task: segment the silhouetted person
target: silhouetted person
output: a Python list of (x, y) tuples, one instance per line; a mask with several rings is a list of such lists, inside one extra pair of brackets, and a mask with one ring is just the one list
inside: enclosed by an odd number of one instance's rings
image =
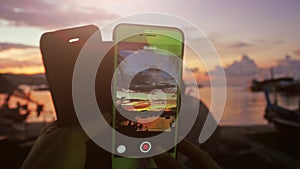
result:
[(43, 104), (38, 104), (37, 106), (36, 113), (37, 111), (37, 116), (38, 118), (43, 110), (44, 106)]
[(11, 96), (11, 94), (9, 94), (5, 99), (5, 101), (2, 106), (3, 111), (4, 110), (8, 110), (9, 108), (9, 103)]
[(27, 103), (23, 105), (22, 106), (23, 111), (24, 110), (28, 110), (28, 103)]

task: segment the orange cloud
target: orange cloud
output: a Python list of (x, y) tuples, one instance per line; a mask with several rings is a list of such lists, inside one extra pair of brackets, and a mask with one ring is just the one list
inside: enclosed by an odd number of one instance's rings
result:
[(0, 73), (5, 73), (22, 74), (33, 74), (44, 73), (45, 71), (43, 66), (28, 66), (26, 67), (8, 67), (1, 69), (0, 68)]
[(35, 47), (33, 48), (28, 48), (24, 45), (19, 45), (13, 44), (15, 45), (6, 45), (5, 49), (1, 51), (0, 52), (0, 73), (7, 73), (24, 74), (28, 74), (43, 73), (44, 71), (41, 55), (39, 49)]

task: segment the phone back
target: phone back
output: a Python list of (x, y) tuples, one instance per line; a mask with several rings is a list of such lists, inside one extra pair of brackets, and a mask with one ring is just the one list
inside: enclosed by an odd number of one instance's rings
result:
[[(97, 26), (91, 25), (86, 26), (78, 27), (73, 28), (60, 30), (52, 32), (48, 32), (43, 34), (40, 41), (40, 47), (45, 68), (46, 75), (49, 87), (54, 104), (58, 120), (58, 124), (61, 126), (68, 126), (78, 124), (78, 122), (74, 108), (73, 104), (72, 95), (72, 78), (74, 66), (77, 58), (83, 46), (88, 39), (92, 35), (99, 30)], [(101, 39), (98, 40), (101, 42)]]

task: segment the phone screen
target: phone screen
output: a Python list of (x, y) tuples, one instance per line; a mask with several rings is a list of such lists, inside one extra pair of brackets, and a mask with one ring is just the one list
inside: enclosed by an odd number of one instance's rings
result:
[[(153, 55), (159, 55), (162, 57), (150, 58), (148, 59), (157, 59), (154, 62), (162, 64), (167, 67), (169, 67), (173, 75), (179, 76), (180, 65), (174, 65), (170, 59), (166, 56), (177, 51), (180, 46), (180, 44), (176, 42), (177, 40), (167, 36), (154, 33), (144, 33), (126, 39), (118, 44), (117, 49), (117, 66), (119, 66), (120, 73), (117, 74), (117, 82), (122, 82), (132, 74), (136, 74), (130, 84), (128, 89), (120, 83), (116, 83), (116, 106), (121, 109), (132, 115), (136, 121), (131, 121), (125, 118), (121, 118), (122, 115), (117, 111), (116, 126), (117, 130), (132, 137), (148, 137), (153, 136), (162, 132), (175, 132), (175, 122), (177, 111), (178, 92), (178, 88), (176, 79), (166, 72), (154, 67), (157, 65), (145, 64), (144, 67), (152, 67), (138, 71), (134, 65), (138, 63), (125, 62), (127, 57), (139, 53), (141, 55), (145, 53), (150, 56)], [(127, 63), (120, 65), (122, 61)], [(147, 111), (147, 115), (142, 113)], [(126, 132), (132, 130), (135, 132)], [(162, 111), (164, 113), (158, 113)]]
[[(113, 110), (113, 126), (116, 131), (128, 136), (138, 138), (148, 138), (159, 134), (163, 132), (167, 132), (169, 136), (169, 141), (176, 143), (177, 124), (176, 118), (179, 111), (180, 91), (179, 91), (182, 73), (182, 65), (175, 64), (174, 60), (183, 57), (183, 36), (181, 31), (175, 28), (135, 25), (119, 25), (115, 30), (115, 39), (119, 39), (122, 37), (126, 37), (117, 43), (114, 50), (115, 55), (114, 68), (119, 70), (114, 80), (113, 92), (115, 103)], [(114, 138), (115, 151), (121, 143), (118, 138)], [(168, 151), (176, 158), (176, 147)], [(133, 56), (136, 57), (143, 57), (143, 63), (140, 59), (133, 60), (129, 58)], [(129, 86), (122, 83), (132, 77)], [(168, 73), (160, 69), (161, 66), (167, 68)], [(163, 148), (163, 143), (148, 143), (151, 144), (160, 144)], [(142, 33), (134, 34), (134, 32), (141, 32), (142, 29)], [(127, 32), (131, 36), (126, 36)], [(146, 153), (141, 150), (141, 153)], [(173, 57), (166, 57), (171, 55)], [(115, 155), (114, 158), (119, 156)], [(124, 111), (126, 115), (124, 117)]]

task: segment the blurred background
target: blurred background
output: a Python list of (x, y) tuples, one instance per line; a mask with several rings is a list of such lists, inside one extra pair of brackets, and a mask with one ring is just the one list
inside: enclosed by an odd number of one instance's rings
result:
[[(281, 0), (266, 1), (254, 0), (250, 1), (230, 0), (223, 2), (215, 0), (189, 0), (185, 1), (173, 0), (160, 1), (130, 0), (113, 0), (108, 2), (103, 0), (77, 1), (63, 0), (58, 3), (53, 1), (45, 0), (19, 1), (11, 0), (0, 4), (0, 169), (2, 165), (11, 168), (19, 168), (34, 142), (41, 128), (56, 119), (55, 112), (45, 76), (39, 45), (40, 36), (47, 31), (88, 24), (96, 24), (102, 26), (120, 17), (142, 12), (159, 12), (171, 14), (184, 18), (193, 23), (209, 37), (221, 57), (222, 65), (212, 64), (208, 67), (197, 64), (192, 64), (194, 60), (189, 60), (191, 69), (198, 83), (199, 88), (190, 90), (200, 90), (200, 99), (209, 107), (211, 103), (211, 93), (208, 72), (213, 76), (209, 78), (217, 78), (222, 67), (225, 71), (227, 80), (227, 97), (226, 104), (219, 128), (213, 137), (200, 147), (206, 151), (224, 168), (233, 169), (248, 168), (293, 169), (300, 168), (300, 148), (299, 144), (300, 124), (299, 102), (300, 96), (300, 39), (300, 1), (296, 0), (279, 1)], [(263, 91), (268, 91), (269, 97), (269, 103)], [(185, 56), (192, 54), (186, 51)]]

